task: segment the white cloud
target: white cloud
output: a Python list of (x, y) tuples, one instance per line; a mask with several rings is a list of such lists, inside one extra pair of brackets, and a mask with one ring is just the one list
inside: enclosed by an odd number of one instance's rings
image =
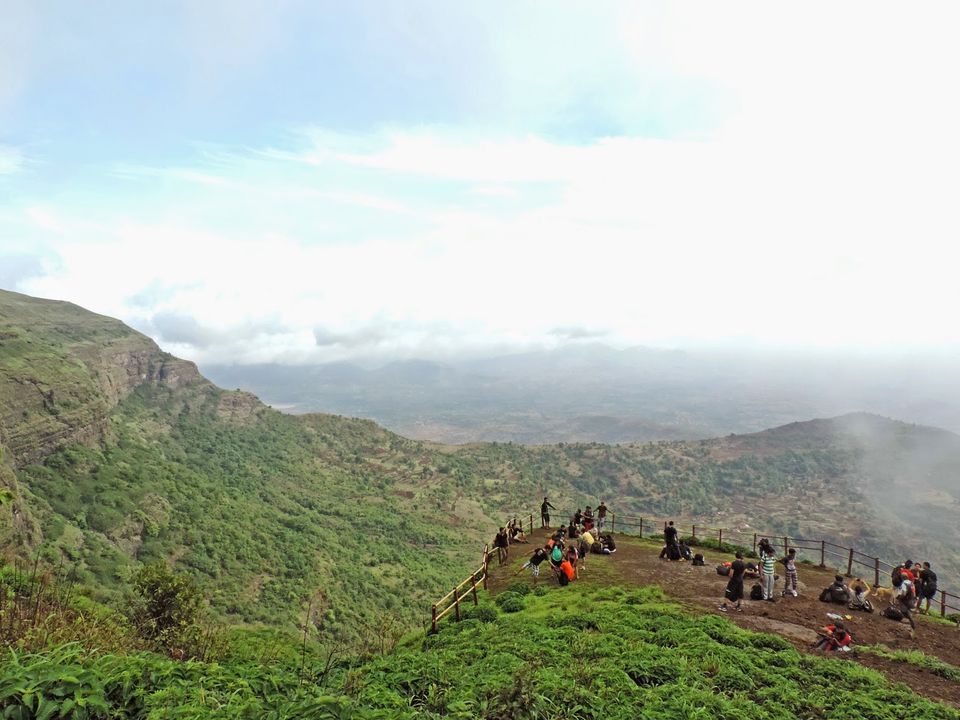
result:
[(0, 176), (5, 175), (11, 175), (18, 172), (23, 168), (25, 160), (21, 151), (17, 148), (9, 146), (0, 145)]
[[(907, 10), (883, 3), (789, 7), (766, 4), (649, 7), (630, 3), (611, 13), (547, 21), (539, 57), (521, 42), (523, 22), (492, 38), (508, 96), (517, 100), (520, 114), (551, 111), (603, 114), (626, 127), (651, 102), (658, 116), (676, 115), (682, 132), (647, 137), (621, 132), (590, 142), (563, 141), (534, 131), (511, 134), (477, 125), (422, 125), (343, 135), (316, 127), (277, 147), (207, 153), (191, 167), (120, 169), (125, 181), (142, 184), (122, 202), (86, 208), (31, 204), (30, 216), (38, 231), (70, 229), (58, 247), (63, 269), (27, 284), (38, 293), (69, 298), (166, 335), (174, 351), (202, 360), (239, 361), (334, 359), (356, 350), (416, 354), (493, 344), (549, 344), (602, 331), (611, 342), (671, 344), (740, 340), (770, 345), (861, 346), (941, 346), (959, 342), (952, 317), (960, 292), (953, 276), (957, 265), (960, 99), (953, 76), (960, 52), (951, 35), (960, 6), (943, 5)], [(680, 115), (707, 113), (715, 122), (708, 133)], [(706, 102), (685, 109), (685, 92), (707, 87)], [(591, 48), (602, 46), (596, 63), (580, 63)], [(602, 87), (596, 99), (581, 90)], [(580, 37), (587, 47), (569, 52)]]

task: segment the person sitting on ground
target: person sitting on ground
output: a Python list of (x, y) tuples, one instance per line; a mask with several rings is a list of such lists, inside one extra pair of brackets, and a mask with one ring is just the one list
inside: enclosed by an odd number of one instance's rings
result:
[(611, 554), (616, 552), (616, 542), (613, 533), (609, 532), (603, 535), (605, 542), (605, 546)]
[(570, 540), (578, 539), (579, 535), (579, 531), (575, 523), (571, 522), (567, 529), (567, 535)]
[(911, 631), (915, 630), (916, 625), (912, 615), (912, 610), (915, 606), (916, 602), (916, 590), (913, 582), (903, 576), (899, 585), (894, 588), (894, 605), (908, 621), (911, 627)]
[(511, 543), (529, 543), (525, 535), (516, 519), (514, 519), (508, 527)]
[(866, 582), (857, 577), (856, 583), (850, 588), (853, 594), (853, 598), (847, 607), (853, 610), (860, 610), (872, 613), (874, 608), (867, 597), (870, 591), (870, 589)]
[(744, 594), (744, 584), (743, 580), (746, 567), (741, 552), (736, 552), (735, 559), (730, 566), (730, 577), (725, 590), (725, 599), (719, 607), (720, 611), (727, 612), (728, 610), (727, 599), (735, 604), (734, 609), (738, 611), (742, 611), (742, 601)]
[(690, 561), (692, 558), (692, 552), (690, 548), (684, 540), (680, 540), (678, 547), (681, 561)]
[(549, 557), (549, 549), (545, 547), (541, 547), (536, 549), (529, 559), (515, 574), (518, 574), (529, 567), (532, 571), (532, 575), (535, 583), (539, 576), (540, 564)]
[(814, 649), (831, 652), (838, 651), (849, 646), (853, 639), (845, 628), (843, 622), (838, 620), (834, 625), (829, 625), (821, 629), (818, 633), (821, 637), (819, 641), (814, 645)]
[(604, 527), (608, 508), (602, 500), (600, 504), (596, 509), (597, 529), (602, 531)]
[(505, 527), (500, 527), (499, 531), (495, 537), (493, 544), (497, 551), (499, 565), (503, 565), (507, 560), (508, 555), (509, 537)]
[(797, 598), (798, 578), (796, 564), (796, 548), (790, 548), (786, 556), (780, 560), (785, 569), (785, 581), (782, 596), (790, 595)]
[[(931, 568), (930, 563), (925, 561), (922, 566), (919, 577), (919, 585), (917, 595), (917, 609), (923, 612), (929, 613), (930, 602), (936, 595), (938, 591), (938, 580), (937, 575)], [(926, 610), (921, 609), (921, 605), (925, 599), (926, 603)]]
[(842, 575), (836, 575), (833, 583), (822, 591), (819, 598), (822, 602), (826, 602), (847, 605), (851, 602), (852, 596), (851, 590), (846, 584)]

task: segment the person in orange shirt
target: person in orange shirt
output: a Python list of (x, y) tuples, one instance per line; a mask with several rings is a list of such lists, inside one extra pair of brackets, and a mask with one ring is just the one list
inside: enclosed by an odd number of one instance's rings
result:
[(559, 570), (565, 577), (567, 582), (565, 583), (561, 581), (561, 584), (566, 584), (573, 580), (575, 577), (576, 572), (572, 565), (568, 559), (564, 559), (560, 566)]

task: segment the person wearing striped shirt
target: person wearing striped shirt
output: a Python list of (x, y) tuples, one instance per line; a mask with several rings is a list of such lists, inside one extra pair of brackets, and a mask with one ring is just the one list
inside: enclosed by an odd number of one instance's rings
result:
[(775, 602), (774, 591), (776, 554), (768, 539), (763, 538), (758, 545), (760, 561), (761, 577), (761, 583), (764, 601)]

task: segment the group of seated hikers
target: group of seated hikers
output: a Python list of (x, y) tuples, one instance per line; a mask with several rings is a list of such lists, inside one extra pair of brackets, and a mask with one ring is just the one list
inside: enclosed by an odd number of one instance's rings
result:
[(846, 605), (851, 609), (873, 612), (873, 606), (867, 596), (872, 592), (875, 597), (888, 599), (889, 604), (882, 612), (885, 617), (898, 621), (907, 620), (912, 628), (916, 628), (912, 611), (929, 612), (930, 602), (938, 591), (937, 576), (928, 562), (914, 564), (909, 559), (892, 569), (891, 576), (892, 589), (882, 588), (871, 588), (864, 580), (857, 578), (849, 586), (842, 575), (836, 575), (833, 583), (822, 591), (820, 597), (821, 601)]
[[(567, 526), (557, 528), (542, 547), (536, 548), (531, 556), (514, 574), (518, 574), (530, 568), (535, 581), (539, 577), (541, 564), (546, 560), (558, 583), (563, 586), (578, 578), (581, 569), (586, 569), (586, 557), (589, 553), (602, 554), (611, 554), (616, 552), (616, 542), (612, 532), (602, 532), (592, 515), (578, 510)], [(605, 515), (607, 509), (601, 504)]]

